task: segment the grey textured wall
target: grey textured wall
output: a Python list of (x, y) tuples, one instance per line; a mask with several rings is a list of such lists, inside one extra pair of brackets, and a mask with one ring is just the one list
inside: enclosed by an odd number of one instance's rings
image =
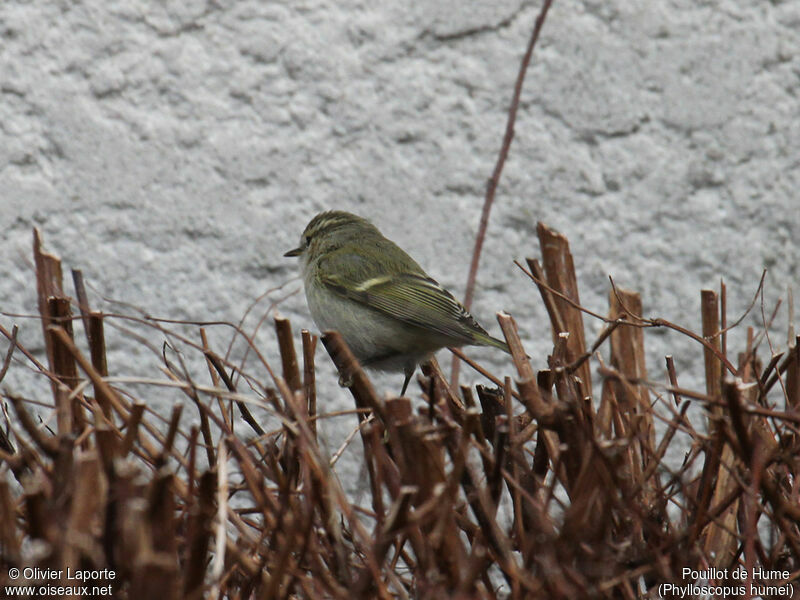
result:
[[(0, 311), (33, 312), (35, 295), (30, 265), (31, 227), (41, 227), (48, 248), (63, 257), (66, 267), (82, 267), (97, 305), (100, 294), (134, 304), (159, 317), (237, 321), (253, 298), (295, 276), (295, 264), (281, 253), (294, 246), (306, 221), (322, 208), (345, 208), (369, 217), (455, 293), (462, 296), (485, 185), (499, 149), (513, 83), (539, 4), (509, 0), (415, 2), (103, 1), (3, 1), (0, 5)], [(525, 85), (513, 147), (497, 195), (482, 262), (474, 312), (496, 335), (495, 310), (513, 310), (539, 368), (548, 350), (545, 315), (537, 292), (511, 262), (538, 253), (534, 224), (540, 220), (564, 232), (571, 240), (584, 304), (605, 313), (609, 273), (620, 285), (641, 290), (646, 311), (699, 330), (699, 289), (727, 280), (731, 316), (744, 310), (765, 266), (770, 268), (766, 298), (773, 302), (798, 275), (800, 120), (800, 1), (736, 1), (557, 0), (548, 18)], [(651, 375), (661, 378), (664, 353), (674, 353), (680, 370), (699, 364), (700, 348), (673, 334), (647, 334)], [(299, 294), (280, 305), (298, 329), (312, 324)], [(323, 352), (319, 353), (321, 385), (348, 405)], [(2, 324), (22, 323), (24, 341), (40, 349), (38, 324), (2, 316)], [(110, 369), (121, 376), (133, 367), (113, 338)], [(269, 327), (258, 338), (269, 359), (278, 357)], [(473, 353), (491, 363), (497, 356), (488, 350)], [(588, 322), (590, 340), (600, 324)], [(230, 334), (214, 330), (220, 344)]]

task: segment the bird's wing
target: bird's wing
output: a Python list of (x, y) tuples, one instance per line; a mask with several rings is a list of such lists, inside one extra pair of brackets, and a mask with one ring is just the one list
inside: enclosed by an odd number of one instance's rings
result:
[[(453, 339), (453, 343), (494, 345), (505, 349), (504, 343), (489, 336), (460, 302), (439, 284), (424, 273), (396, 271), (388, 274), (376, 274), (380, 271), (361, 257), (345, 256), (330, 257), (334, 261), (348, 261), (349, 269), (336, 269), (336, 262), (328, 262), (320, 272), (321, 281), (328, 289), (341, 296), (355, 301), (403, 322), (425, 329), (432, 330)], [(353, 268), (354, 264), (361, 268)]]

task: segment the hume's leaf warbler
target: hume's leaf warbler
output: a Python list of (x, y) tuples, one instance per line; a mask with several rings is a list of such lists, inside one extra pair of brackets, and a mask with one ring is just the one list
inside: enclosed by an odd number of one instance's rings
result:
[(301, 258), (306, 299), (314, 321), (321, 331), (337, 330), (363, 366), (380, 370), (403, 371), (405, 378), (401, 392), (402, 396), (417, 365), (443, 347), (469, 345), (493, 346), (508, 352), (507, 343), (489, 335), (454, 296), (428, 275), (412, 258), (365, 219), (345, 211), (327, 211), (317, 215), (306, 226), (299, 246), (283, 256)]

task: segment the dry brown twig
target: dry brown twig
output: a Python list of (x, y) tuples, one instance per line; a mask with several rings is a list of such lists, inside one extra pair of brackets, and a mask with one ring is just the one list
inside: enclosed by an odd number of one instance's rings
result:
[[(509, 108), (505, 131), (495, 166), (488, 181), (480, 220), (470, 265), (464, 298), (464, 306), (469, 310), (472, 303), (481, 253), (498, 184), (513, 140), (515, 123), (526, 73), (531, 60), (532, 54), (552, 2), (552, 0), (545, 0), (536, 19), (525, 51), (522, 57)], [(451, 387), (458, 387), (459, 361), (454, 360), (451, 375)]]

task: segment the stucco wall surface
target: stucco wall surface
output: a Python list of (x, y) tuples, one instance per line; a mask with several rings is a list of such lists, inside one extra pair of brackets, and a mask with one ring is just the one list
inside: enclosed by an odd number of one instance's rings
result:
[[(61, 256), (66, 268), (82, 268), (97, 308), (123, 310), (100, 297), (127, 302), (157, 317), (238, 322), (253, 299), (281, 285), (273, 300), (298, 287), (296, 264), (281, 254), (295, 245), (307, 220), (321, 209), (342, 208), (370, 218), (458, 296), (462, 296), (486, 183), (497, 156), (517, 68), (540, 4), (510, 0), (416, 2), (302, 1), (2, 1), (0, 11), (0, 311), (31, 314), (36, 306), (30, 255), (32, 226), (42, 229), (47, 248)], [(556, 0), (548, 17), (525, 82), (511, 153), (501, 180), (484, 250), (473, 313), (497, 336), (494, 312), (505, 308), (516, 316), (536, 368), (544, 367), (550, 346), (546, 315), (537, 292), (511, 261), (539, 255), (535, 226), (541, 220), (566, 234), (571, 241), (584, 305), (603, 314), (607, 310), (608, 278), (642, 293), (645, 311), (699, 331), (699, 290), (727, 281), (730, 321), (745, 309), (766, 266), (766, 310), (798, 279), (800, 207), (800, 1)], [(663, 380), (663, 355), (674, 354), (683, 384), (698, 385), (701, 348), (674, 333), (647, 332), (650, 376)], [(111, 374), (153, 373), (158, 358), (139, 346), (129, 347), (109, 328)], [(320, 386), (332, 409), (351, 406), (322, 350), (318, 353)], [(301, 293), (279, 304), (296, 328), (313, 327)], [(3, 325), (22, 324), (21, 341), (41, 351), (38, 323), (1, 315)], [(269, 360), (280, 364), (269, 322), (255, 337)], [(506, 364), (491, 349), (471, 353), (497, 369)], [(27, 378), (9, 374), (8, 385), (34, 395)], [(224, 349), (231, 330), (211, 327), (212, 341)], [(786, 310), (776, 320), (776, 344), (785, 344)], [(247, 321), (250, 331), (270, 303), (261, 302)], [(379, 379), (383, 390), (399, 390), (400, 377)], [(588, 339), (593, 339), (602, 324), (587, 319)], [(744, 333), (732, 335), (731, 348), (743, 348)], [(744, 324), (759, 323), (759, 304)], [(462, 380), (480, 381), (465, 371)]]

